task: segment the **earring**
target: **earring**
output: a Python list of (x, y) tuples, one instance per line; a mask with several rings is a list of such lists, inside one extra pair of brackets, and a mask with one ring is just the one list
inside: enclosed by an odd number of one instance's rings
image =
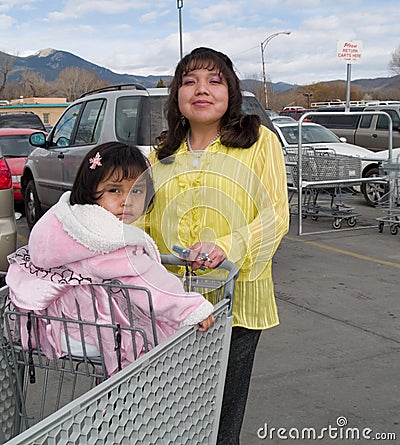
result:
[(181, 123), (182, 127), (184, 127), (185, 129), (186, 125), (186, 118), (182, 115), (180, 118)]

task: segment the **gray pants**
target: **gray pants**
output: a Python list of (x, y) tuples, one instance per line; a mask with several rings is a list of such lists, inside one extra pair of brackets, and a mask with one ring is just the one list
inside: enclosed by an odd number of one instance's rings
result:
[(232, 330), (232, 336), (223, 398), (217, 445), (239, 445), (240, 441), (240, 433), (243, 421), (247, 400), (254, 359), (256, 350), (262, 330), (252, 330), (240, 327), (234, 327)]

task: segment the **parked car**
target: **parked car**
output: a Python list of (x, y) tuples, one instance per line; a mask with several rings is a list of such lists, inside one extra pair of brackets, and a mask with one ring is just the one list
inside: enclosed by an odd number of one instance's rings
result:
[(0, 148), (0, 273), (0, 286), (4, 284), (4, 272), (6, 272), (8, 268), (7, 256), (16, 250), (17, 232), (14, 210), (13, 192), (11, 174), (7, 161), (3, 156)]
[(271, 121), (274, 123), (288, 123), (292, 122), (296, 123), (296, 120), (289, 116), (285, 116), (277, 115), (278, 116), (274, 116), (270, 117)]
[(44, 124), (38, 115), (32, 112), (4, 112), (0, 114), (0, 128), (29, 128), (44, 131), (46, 131)]
[[(318, 123), (328, 128), (339, 137), (345, 137), (348, 142), (354, 144), (367, 148), (373, 151), (379, 151), (388, 149), (389, 139), (389, 121), (386, 115), (380, 114), (373, 114), (373, 112), (385, 112), (391, 116), (393, 128), (392, 135), (392, 148), (400, 147), (400, 105), (393, 104), (391, 105), (371, 105), (364, 107), (351, 107), (350, 112), (344, 113), (344, 107), (327, 107), (316, 110), (318, 112), (310, 117), (313, 122)], [(331, 112), (340, 112), (340, 114), (328, 114)], [(351, 113), (353, 111), (358, 113)]]
[(273, 117), (279, 116), (279, 113), (271, 109), (267, 109), (265, 110), (267, 114), (270, 118), (275, 118)]
[(292, 118), (297, 121), (298, 120), (299, 120), (301, 116), (309, 111), (311, 111), (307, 109), (302, 107), (285, 107), (285, 108), (279, 111), (279, 115), (282, 116), (287, 116)]
[[(374, 206), (381, 203), (384, 200), (388, 198), (389, 191), (389, 187), (388, 183), (382, 182), (378, 182), (374, 183), (373, 182), (366, 184), (362, 184), (361, 189), (368, 204)], [(377, 152), (373, 152), (370, 158), (370, 164), (365, 176), (369, 178), (380, 177), (387, 175), (390, 173), (383, 168), (383, 165), (387, 165), (389, 162), (389, 149)], [(392, 150), (392, 162), (399, 164), (400, 162), (400, 148), (396, 148)], [(396, 201), (400, 202), (400, 195)]]
[[(365, 178), (375, 177), (379, 175), (379, 168), (381, 160), (385, 158), (385, 153), (379, 154), (365, 148), (346, 143), (343, 139), (338, 138), (333, 132), (323, 126), (314, 123), (304, 122), (302, 125), (302, 145), (321, 151), (326, 150), (332, 151), (337, 155), (342, 155), (362, 158), (362, 177)], [(282, 123), (273, 122), (280, 140), (283, 148), (297, 149), (298, 145), (298, 123)], [(385, 193), (385, 189), (373, 183), (362, 183), (360, 188), (366, 201), (370, 204), (375, 204), (381, 195)]]
[[(115, 85), (87, 93), (69, 106), (52, 129), (46, 140), (42, 132), (31, 134), (31, 143), (37, 147), (27, 159), (21, 181), (24, 196), (27, 224), (31, 228), (45, 211), (57, 202), (63, 192), (70, 190), (82, 158), (94, 145), (109, 141), (119, 141), (136, 145), (147, 155), (155, 144), (156, 138), (167, 126), (164, 110), (168, 95), (168, 88), (153, 88), (147, 89), (139, 85)], [(272, 124), (265, 110), (252, 93), (243, 92), (243, 113), (257, 113), (261, 118), (262, 123), (273, 129)]]
[(9, 167), (11, 171), (14, 194), (14, 202), (20, 205), (23, 201), (23, 195), (21, 189), (21, 177), (28, 155), (36, 148), (29, 142), (30, 135), (37, 131), (33, 129), (21, 128), (0, 128), (0, 148), (4, 158), (6, 158)]

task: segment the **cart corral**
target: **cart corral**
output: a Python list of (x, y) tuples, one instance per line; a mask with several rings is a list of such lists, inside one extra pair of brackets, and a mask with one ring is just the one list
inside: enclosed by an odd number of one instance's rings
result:
[[(347, 227), (342, 230), (348, 230), (356, 228), (357, 220), (362, 215), (353, 208), (344, 204), (344, 197), (356, 187), (366, 183), (389, 184), (389, 189), (390, 214), (389, 219), (393, 214), (393, 201), (398, 202), (398, 189), (394, 186), (394, 182), (384, 170), (379, 177), (362, 178), (362, 161), (370, 161), (366, 159), (352, 156), (337, 155), (332, 149), (326, 149), (322, 146), (310, 148), (303, 144), (302, 122), (317, 112), (308, 112), (299, 119), (298, 126), (298, 143), (297, 150), (284, 148), (288, 175), (292, 182), (288, 189), (291, 214), (296, 214), (298, 223), (298, 235), (322, 233), (318, 231), (304, 233), (302, 220), (310, 216), (313, 221), (317, 221), (322, 217), (328, 216), (332, 218), (332, 226), (333, 230), (341, 229), (345, 220)], [(367, 111), (361, 112), (346, 112), (328, 112), (324, 114), (341, 115), (350, 113), (359, 114), (374, 114), (385, 115), (389, 121), (388, 154), (388, 159), (377, 161), (382, 164), (389, 163), (393, 171), (392, 150), (392, 123), (390, 115), (382, 111), (371, 112)], [(397, 214), (394, 221), (390, 220), (389, 224), (397, 228)], [(297, 193), (297, 205), (291, 202)], [(383, 229), (382, 220), (379, 227)]]

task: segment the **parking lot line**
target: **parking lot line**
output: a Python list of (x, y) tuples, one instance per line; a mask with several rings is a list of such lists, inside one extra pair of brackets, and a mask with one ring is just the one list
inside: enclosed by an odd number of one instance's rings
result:
[(353, 257), (378, 264), (382, 264), (388, 266), (400, 269), (400, 264), (394, 262), (381, 259), (375, 258), (349, 251), (333, 247), (319, 242), (309, 241), (303, 239), (299, 239), (291, 236), (286, 236), (285, 238), (291, 241), (299, 242), (321, 248), (327, 250)]

